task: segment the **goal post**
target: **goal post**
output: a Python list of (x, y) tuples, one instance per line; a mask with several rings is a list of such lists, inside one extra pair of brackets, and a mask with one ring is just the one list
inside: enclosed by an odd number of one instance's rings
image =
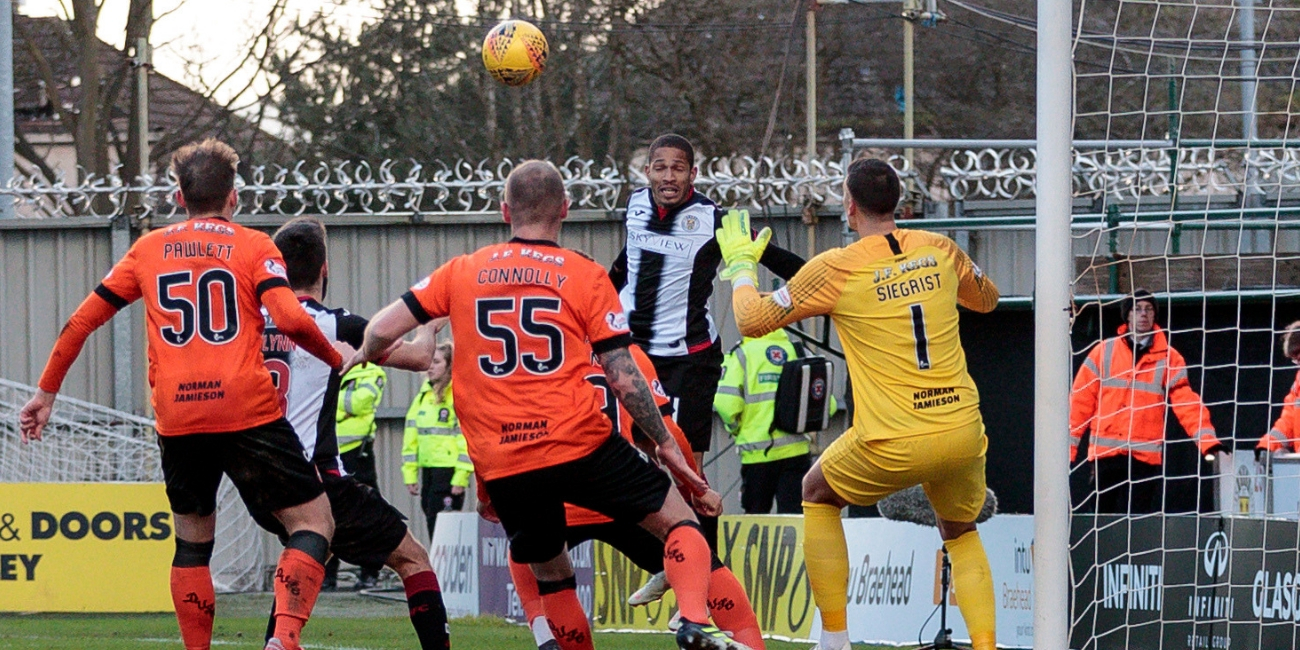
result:
[(1069, 633), (1069, 558), (1070, 512), (1068, 474), (1061, 470), (1068, 465), (1068, 412), (1059, 406), (1068, 403), (1070, 380), (1071, 247), (1073, 104), (1071, 37), (1072, 9), (1071, 0), (1038, 0), (1036, 109), (1037, 151), (1034, 311), (1035, 328), (1034, 419), (1034, 493), (1035, 535), (1033, 550), (1034, 598), (1034, 647), (1038, 650), (1067, 650)]

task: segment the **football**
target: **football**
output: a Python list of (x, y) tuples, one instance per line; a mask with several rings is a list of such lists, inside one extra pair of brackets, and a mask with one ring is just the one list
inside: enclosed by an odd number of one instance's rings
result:
[(544, 69), (549, 50), (546, 38), (536, 26), (521, 20), (507, 20), (492, 28), (485, 37), (482, 47), (482, 57), (485, 68), (494, 79), (508, 86), (517, 87), (526, 85), (535, 79)]

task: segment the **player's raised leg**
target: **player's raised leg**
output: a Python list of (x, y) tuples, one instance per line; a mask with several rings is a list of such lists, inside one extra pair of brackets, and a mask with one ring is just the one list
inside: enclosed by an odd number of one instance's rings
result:
[(531, 564), (531, 568), (536, 579), (544, 613), (552, 634), (563, 650), (590, 650), (594, 648), (589, 623), (576, 594), (576, 578), (567, 552), (562, 552), (549, 561)]
[[(739, 582), (731, 572), (715, 555), (711, 560), (713, 569), (710, 576), (708, 600), (709, 613), (717, 627), (753, 650), (762, 650), (765, 646), (759, 626), (748, 597)], [(569, 526), (567, 543), (570, 549), (590, 540), (602, 541), (620, 552), (641, 569), (660, 576), (664, 569), (664, 543), (639, 526), (607, 520), (602, 523)], [(551, 650), (547, 643), (554, 643), (545, 622), (535, 580), (529, 568), (511, 561), (511, 575), (528, 623), (541, 650)]]
[(938, 528), (951, 562), (955, 601), (969, 630), (974, 650), (991, 650), (995, 649), (996, 617), (994, 588), (990, 566), (975, 523), (986, 499), (985, 454), (987, 440), (981, 423), (953, 431), (935, 440), (931, 448), (944, 459), (938, 477), (923, 484), (937, 517)]
[(977, 650), (991, 650), (995, 647), (996, 613), (994, 588), (990, 566), (975, 523), (947, 521), (939, 518), (938, 525), (952, 565), (954, 597), (971, 636), (973, 647)]
[[(664, 541), (664, 569), (668, 582), (675, 590), (683, 624), (678, 636), (681, 644), (684, 630), (690, 635), (689, 625), (708, 626), (709, 620), (707, 601), (710, 580), (712, 555), (695, 515), (675, 490), (669, 490), (661, 509), (645, 518), (640, 525)], [(696, 647), (706, 648), (712, 646), (688, 639)]]

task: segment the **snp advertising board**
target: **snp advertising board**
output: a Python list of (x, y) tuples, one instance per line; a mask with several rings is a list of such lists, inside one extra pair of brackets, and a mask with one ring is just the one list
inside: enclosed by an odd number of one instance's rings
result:
[[(936, 529), (878, 519), (844, 519), (850, 562), (848, 617), (850, 637), (854, 642), (915, 643), (919, 633), (928, 643), (938, 631), (938, 615), (927, 622), (939, 602), (941, 543)], [(807, 640), (817, 636), (820, 626), (805, 569), (802, 516), (722, 516), (719, 531), (719, 556), (745, 587), (764, 632), (776, 638)], [(980, 526), (980, 534), (988, 553), (995, 584), (999, 644), (1003, 647), (1030, 647), (1032, 642), (1032, 518), (1027, 516), (1000, 516)], [(671, 594), (658, 604), (635, 608), (626, 605), (626, 598), (649, 577), (607, 546), (595, 544), (595, 602), (593, 617), (597, 630), (664, 630), (676, 604)], [(955, 603), (949, 605), (949, 624), (958, 640), (969, 638)]]
[(1158, 647), (1168, 650), (1271, 650), (1296, 647), (1300, 607), (1300, 551), (1300, 528), (1294, 520), (1205, 517), (1191, 515), (1129, 519), (1113, 516), (1078, 516), (1072, 523), (1072, 560), (1076, 582), (1072, 612), (1071, 647), (1081, 650)]

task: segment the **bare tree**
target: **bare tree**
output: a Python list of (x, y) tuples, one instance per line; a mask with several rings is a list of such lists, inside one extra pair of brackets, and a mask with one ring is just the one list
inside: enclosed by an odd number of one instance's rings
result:
[[(223, 137), (248, 152), (247, 160), (275, 151), (279, 143), (260, 129), (276, 86), (266, 72), (275, 52), (283, 48), (281, 38), (291, 30), (284, 11), (287, 0), (277, 0), (243, 48), (244, 56), (227, 69), (218, 71), (206, 62), (192, 61), (194, 87), (186, 87), (165, 78), (151, 77), (150, 92), (162, 91), (170, 105), (166, 128), (159, 133), (156, 114), (149, 133), (139, 133), (139, 112), (143, 109), (132, 82), (138, 58), (132, 55), (139, 39), (150, 40), (155, 22), (167, 15), (155, 16), (153, 0), (130, 0), (125, 30), (126, 52), (108, 45), (97, 36), (104, 0), (68, 0), (63, 19), (15, 19), (17, 65), (29, 66), (42, 87), (51, 116), (73, 140), (81, 181), (86, 175), (105, 176), (112, 172), (111, 160), (121, 161), (123, 179), (134, 179), (144, 174), (184, 143), (207, 136)], [(19, 122), (16, 132), (16, 152), (52, 183), (58, 173), (33, 145)], [(149, 168), (140, 169), (138, 144), (152, 138)]]

